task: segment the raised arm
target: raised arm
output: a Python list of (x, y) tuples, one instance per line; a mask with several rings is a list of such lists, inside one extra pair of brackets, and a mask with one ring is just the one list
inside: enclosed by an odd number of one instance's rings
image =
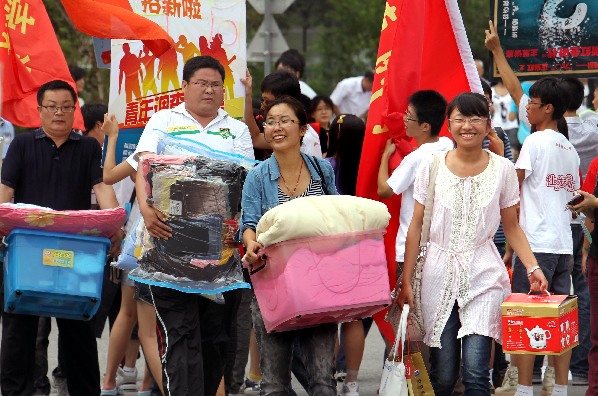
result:
[(520, 82), (508, 63), (503, 50), (501, 46), (499, 38), (496, 32), (496, 29), (492, 21), (489, 21), (489, 29), (485, 31), (485, 46), (491, 51), (503, 82), (516, 105), (519, 106), (519, 103), (523, 94)]
[(255, 120), (252, 101), (252, 77), (248, 69), (246, 71), (246, 77), (241, 79), (241, 81), (245, 87), (245, 98), (244, 121), (248, 127), (251, 135), (253, 146), (256, 149), (271, 149), (270, 145), (265, 141)]
[(116, 145), (119, 130), (117, 121), (114, 115), (105, 114), (103, 124), (101, 130), (107, 137), (106, 155), (105, 157), (103, 171), (103, 180), (105, 184), (110, 185), (117, 183), (127, 177), (135, 175), (135, 169), (128, 163), (124, 161), (120, 164), (116, 165)]

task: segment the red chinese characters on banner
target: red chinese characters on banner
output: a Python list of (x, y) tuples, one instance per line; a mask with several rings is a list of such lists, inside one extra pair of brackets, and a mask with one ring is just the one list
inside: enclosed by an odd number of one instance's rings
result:
[(175, 107), (184, 101), (184, 94), (180, 91), (174, 91), (172, 92), (144, 97), (127, 103), (124, 126), (128, 128), (133, 127), (144, 126), (149, 120), (154, 113), (160, 110), (167, 109)]
[[(0, 8), (0, 63), (2, 67), (2, 116), (14, 124), (20, 126), (33, 128), (41, 125), (38, 112), (37, 91), (41, 85), (52, 80), (61, 79), (75, 87), (65, 59), (44, 6), (41, 0), (5, 0)], [(84, 129), (84, 125), (80, 110), (76, 111), (74, 128)]]
[(143, 8), (144, 13), (159, 15), (163, 15), (179, 17), (184, 17), (194, 19), (201, 19), (201, 2), (198, 0), (141, 0), (141, 4)]

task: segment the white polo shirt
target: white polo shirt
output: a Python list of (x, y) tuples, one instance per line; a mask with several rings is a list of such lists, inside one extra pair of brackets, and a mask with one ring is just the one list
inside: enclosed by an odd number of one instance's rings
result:
[(352, 114), (359, 117), (369, 109), (372, 93), (371, 91), (363, 92), (362, 85), (363, 76), (347, 78), (339, 82), (330, 97), (333, 102), (338, 108), (341, 113), (346, 114)]
[(243, 123), (228, 115), (226, 111), (218, 108), (218, 114), (209, 124), (204, 127), (188, 113), (183, 102), (174, 108), (159, 111), (151, 117), (144, 130), (137, 146), (136, 153), (147, 152), (156, 153), (161, 132), (179, 136), (202, 143), (215, 150), (231, 153), (239, 154), (248, 158), (254, 159), (254, 154), (251, 136), (247, 126)]

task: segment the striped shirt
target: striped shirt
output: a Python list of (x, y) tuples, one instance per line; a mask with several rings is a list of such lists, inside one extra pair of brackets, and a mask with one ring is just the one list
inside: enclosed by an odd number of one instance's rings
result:
[(292, 197), (287, 195), (281, 188), (279, 184), (277, 190), (279, 202), (281, 204), (292, 200), (296, 198), (310, 196), (316, 196), (325, 195), (322, 185), (321, 180), (315, 180), (311, 178), (307, 189), (302, 194)]

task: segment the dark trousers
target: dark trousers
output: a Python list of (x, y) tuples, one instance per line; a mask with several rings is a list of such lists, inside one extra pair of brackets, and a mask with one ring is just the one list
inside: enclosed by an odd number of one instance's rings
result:
[(591, 331), (590, 335), (591, 345), (590, 351), (588, 356), (589, 366), (588, 378), (589, 384), (586, 395), (590, 396), (598, 394), (598, 260), (592, 258), (588, 258), (588, 280), (590, 300), (590, 327)]
[(250, 332), (252, 327), (252, 323), (250, 305), (254, 294), (252, 289), (239, 289), (240, 299), (239, 307), (234, 321), (232, 334), (235, 342), (231, 342), (227, 345), (225, 373), (224, 372), (225, 386), (227, 393), (239, 393), (245, 377), (245, 370), (248, 359), (250, 336)]
[[(7, 396), (29, 396), (33, 393), (36, 339), (38, 331), (38, 316), (4, 313), (2, 320), (2, 340), (0, 350), (0, 365), (2, 369), (0, 373), (0, 384), (2, 395)], [(67, 374), (68, 390), (71, 395), (100, 395), (100, 379), (96, 340), (90, 324), (81, 320), (56, 319), (59, 332), (59, 341), (64, 353)]]
[(162, 361), (164, 395), (181, 396), (211, 396), (215, 395), (224, 372), (226, 356), (226, 345), (230, 342), (232, 325), (239, 306), (240, 296), (236, 291), (224, 293), (226, 303), (220, 304), (211, 301), (197, 294), (184, 293), (171, 289), (154, 286), (149, 286), (157, 316), (157, 332), (159, 353)]
[(582, 273), (581, 265), (582, 257), (582, 249), (584, 238), (583, 230), (581, 224), (572, 224), (571, 227), (573, 239), (573, 251), (574, 263), (571, 276), (574, 293), (578, 298), (579, 345), (573, 349), (570, 365), (570, 369), (573, 376), (587, 378), (588, 376), (588, 354), (591, 346), (590, 337), (590, 302), (588, 284), (585, 274)]

